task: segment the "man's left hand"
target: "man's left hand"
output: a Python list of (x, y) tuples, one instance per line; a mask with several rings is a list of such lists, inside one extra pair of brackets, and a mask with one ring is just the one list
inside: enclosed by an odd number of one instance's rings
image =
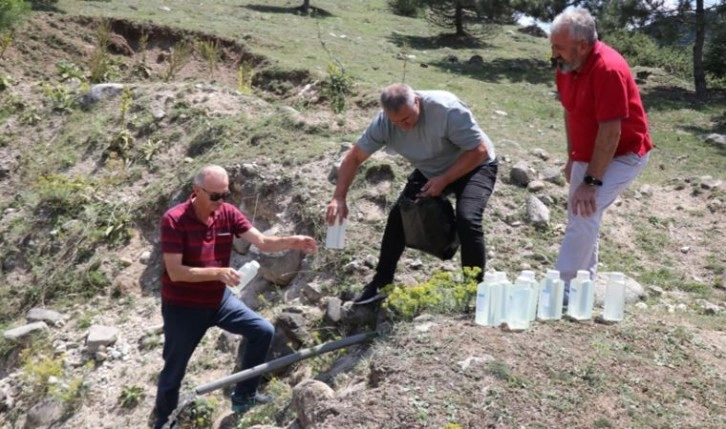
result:
[(574, 214), (584, 217), (589, 217), (595, 214), (597, 209), (596, 202), (596, 197), (597, 187), (582, 183), (576, 189), (571, 200), (572, 207), (570, 208)]
[(296, 238), (295, 244), (295, 248), (302, 251), (306, 253), (314, 253), (317, 249), (317, 243), (314, 238), (307, 236), (299, 235), (294, 237)]
[(436, 197), (441, 195), (447, 185), (447, 183), (442, 176), (438, 176), (430, 179), (421, 189), (421, 191), (418, 195), (418, 197)]

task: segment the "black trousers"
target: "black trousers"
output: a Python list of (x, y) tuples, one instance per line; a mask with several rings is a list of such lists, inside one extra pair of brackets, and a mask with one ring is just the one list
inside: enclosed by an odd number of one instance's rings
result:
[[(482, 223), (484, 210), (495, 185), (499, 163), (495, 161), (489, 164), (480, 165), (445, 188), (443, 195), (455, 194), (456, 200), (456, 221), (458, 234), (461, 245), (460, 250), (462, 267), (478, 267), (482, 269), (478, 280), (482, 280), (486, 262), (486, 251)], [(379, 288), (392, 282), (398, 262), (405, 248), (405, 238), (399, 205), (395, 204), (389, 214), (381, 245), (380, 253), (375, 275), (372, 281)], [(417, 195), (427, 181), (424, 175), (418, 170), (414, 170), (409, 176), (406, 184), (399, 198), (404, 196), (411, 197)]]

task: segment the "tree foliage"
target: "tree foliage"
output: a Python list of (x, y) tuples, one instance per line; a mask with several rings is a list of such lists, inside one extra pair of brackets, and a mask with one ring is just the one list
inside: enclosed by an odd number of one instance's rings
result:
[(29, 4), (23, 0), (0, 0), (0, 32), (6, 31), (12, 28), (12, 26), (16, 24), (25, 11), (29, 10)]
[(504, 0), (422, 0), (428, 9), (426, 17), (428, 22), (436, 26), (446, 29), (454, 28), (456, 36), (468, 36), (476, 32), (471, 29), (476, 25), (499, 24), (509, 24), (514, 23), (515, 10), (510, 1)]

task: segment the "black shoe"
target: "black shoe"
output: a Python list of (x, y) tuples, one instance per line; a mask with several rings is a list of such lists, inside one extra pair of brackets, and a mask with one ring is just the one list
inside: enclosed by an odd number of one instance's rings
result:
[(369, 283), (364, 289), (362, 293), (358, 297), (354, 299), (353, 304), (356, 305), (362, 305), (371, 303), (380, 300), (385, 299), (386, 295), (378, 290), (378, 286), (374, 283)]

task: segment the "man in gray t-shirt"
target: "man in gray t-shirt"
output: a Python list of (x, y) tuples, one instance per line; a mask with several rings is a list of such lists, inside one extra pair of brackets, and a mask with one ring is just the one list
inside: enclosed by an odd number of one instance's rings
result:
[[(496, 180), (497, 166), (493, 144), (484, 132), (480, 129), (467, 106), (453, 94), (445, 91), (415, 91), (406, 84), (394, 84), (383, 89), (380, 99), (382, 110), (373, 120), (354, 146), (346, 154), (340, 167), (334, 195), (326, 210), (326, 221), (332, 225), (337, 217), (347, 218), (348, 213), (346, 195), (359, 166), (375, 151), (387, 147), (406, 158), (416, 168), (409, 176), (402, 195), (424, 198), (454, 193), (456, 197), (457, 232), (461, 243), (461, 256), (462, 266), (485, 268), (485, 250), (482, 223), (482, 215)], [(392, 282), (397, 263), (406, 246), (399, 206), (395, 204), (390, 212), (382, 241), (380, 254), (375, 276), (356, 300), (355, 304), (364, 304), (383, 298), (378, 289)]]

